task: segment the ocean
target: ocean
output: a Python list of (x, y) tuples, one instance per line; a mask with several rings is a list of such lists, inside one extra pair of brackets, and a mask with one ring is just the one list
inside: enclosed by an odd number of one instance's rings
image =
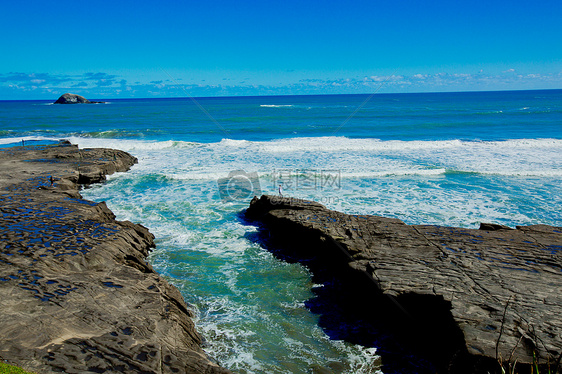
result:
[[(77, 105), (53, 105), (48, 101), (0, 101), (0, 147), (65, 139), (84, 147), (108, 147), (127, 151), (140, 160), (129, 172), (109, 176), (107, 183), (82, 190), (85, 199), (106, 202), (119, 219), (144, 224), (156, 237), (156, 246), (149, 259), (155, 269), (175, 285), (195, 312), (197, 328), (206, 340), (204, 350), (218, 363), (238, 373), (391, 373), (393, 369), (379, 366), (378, 347), (340, 340), (318, 325), (319, 317), (307, 307), (323, 284), (315, 284), (309, 270), (302, 265), (283, 261), (251, 238), (257, 229), (239, 217), (253, 196), (265, 193), (315, 200), (332, 209), (351, 214), (370, 214), (398, 218), (409, 224), (431, 224), (477, 228), (480, 222), (493, 222), (511, 226), (537, 224), (562, 225), (562, 90), (530, 91), (400, 94), (106, 100), (105, 104)], [(423, 360), (413, 362), (400, 372), (432, 371)]]

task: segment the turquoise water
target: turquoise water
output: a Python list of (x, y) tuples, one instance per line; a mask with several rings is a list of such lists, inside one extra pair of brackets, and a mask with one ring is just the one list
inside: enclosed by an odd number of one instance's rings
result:
[[(140, 160), (130, 172), (111, 176), (107, 183), (83, 190), (84, 198), (106, 202), (119, 218), (144, 224), (156, 235), (157, 247), (149, 259), (157, 270), (178, 287), (197, 315), (196, 324), (206, 340), (205, 351), (224, 366), (241, 373), (300, 373), (319, 372), (378, 373), (377, 348), (331, 339), (318, 324), (318, 316), (307, 310), (307, 303), (323, 284), (314, 284), (306, 267), (284, 262), (250, 239), (257, 229), (244, 223), (239, 215), (255, 192), (278, 194), (279, 184), (284, 194), (314, 200), (346, 213), (374, 214), (399, 218), (410, 224), (430, 224), (478, 227), (480, 222), (496, 222), (512, 226), (543, 223), (562, 226), (562, 90), (535, 91), (439, 94), (308, 96), (187, 99), (115, 100), (105, 104), (60, 106), (41, 101), (0, 102), (0, 145), (25, 141), (66, 138), (83, 147), (110, 147), (128, 151)], [(427, 366), (409, 372), (428, 372)]]

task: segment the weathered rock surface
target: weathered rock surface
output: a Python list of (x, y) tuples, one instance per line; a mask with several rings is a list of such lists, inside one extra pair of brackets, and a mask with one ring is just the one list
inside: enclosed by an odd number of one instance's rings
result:
[(202, 341), (191, 320), (192, 314), (178, 290), (159, 276), (145, 260), (150, 248), (154, 246), (153, 237), (145, 227), (125, 221), (117, 221), (105, 204), (83, 200), (78, 192), (79, 184), (103, 181), (106, 174), (127, 170), (136, 162), (135, 158), (124, 152), (108, 149), (82, 149), (67, 143), (57, 146), (16, 147), (0, 150), (0, 357), (10, 363), (41, 373), (91, 373), (225, 373), (229, 372), (211, 362), (200, 348)]
[(58, 104), (77, 104), (84, 103), (88, 104), (93, 103), (101, 103), (103, 102), (94, 101), (90, 101), (85, 98), (82, 96), (75, 94), (70, 93), (66, 93), (62, 95), (53, 103)]
[(533, 363), (533, 352), (541, 363), (550, 362), (552, 371), (562, 352), (562, 228), (542, 225), (511, 228), (493, 224), (482, 224), (481, 229), (471, 229), (424, 225), (408, 225), (397, 219), (372, 216), (355, 216), (329, 210), (315, 202), (269, 196), (253, 199), (246, 213), (247, 218), (261, 222), (268, 236), (279, 238), (288, 245), (311, 252), (319, 258), (330, 258), (343, 269), (347, 268), (357, 279), (355, 286), (361, 290), (361, 305), (378, 294), (397, 310), (388, 313), (404, 321), (406, 315), (416, 321), (421, 344), (434, 351), (442, 372), (493, 372), (498, 359), (516, 361), (520, 365)]

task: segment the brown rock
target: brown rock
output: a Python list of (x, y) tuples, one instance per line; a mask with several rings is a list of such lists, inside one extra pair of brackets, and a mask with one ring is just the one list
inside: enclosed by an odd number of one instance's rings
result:
[(331, 264), (340, 277), (354, 278), (349, 292), (361, 299), (355, 303), (363, 307), (382, 308), (382, 300), (391, 300), (385, 306), (389, 311), (386, 316), (395, 327), (405, 326), (405, 334), (414, 340), (417, 333), (417, 345), (431, 352), (441, 372), (498, 372), (497, 359), (517, 361), (520, 368), (532, 364), (534, 354), (543, 365), (548, 362), (554, 367), (562, 351), (562, 233), (562, 228), (542, 225), (511, 228), (493, 224), (483, 224), (479, 230), (475, 229), (422, 225), (407, 225), (400, 220), (382, 217), (349, 215), (327, 209), (318, 203), (270, 196), (253, 199), (245, 217), (263, 223), (264, 235), (320, 261)]
[(114, 215), (104, 203), (96, 203), (80, 199), (79, 184), (104, 181), (106, 174), (127, 170), (138, 161), (128, 153), (107, 149), (79, 149), (69, 143), (55, 146), (14, 147), (0, 150), (0, 337), (0, 358), (29, 370), (44, 373), (66, 372), (71, 373), (97, 372), (140, 373), (225, 373), (229, 372), (211, 362), (201, 348), (202, 340), (191, 319), (192, 314), (178, 290), (158, 275), (146, 261), (150, 248), (154, 246), (153, 237), (146, 228), (133, 223), (116, 221)]

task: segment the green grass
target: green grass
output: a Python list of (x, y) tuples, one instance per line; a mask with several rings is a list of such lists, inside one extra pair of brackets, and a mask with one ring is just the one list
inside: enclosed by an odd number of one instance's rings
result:
[(0, 362), (0, 374), (34, 374), (36, 373), (29, 372), (22, 369), (18, 367), (6, 364), (7, 363)]
[[(527, 368), (522, 371), (523, 373), (538, 374), (556, 374), (561, 372), (558, 368), (558, 365), (554, 366), (554, 369), (552, 368), (550, 363), (544, 364), (539, 365), (535, 352), (533, 352), (533, 362), (530, 366), (530, 372)], [(516, 369), (517, 365), (517, 360), (514, 362), (502, 362), (500, 359), (498, 362), (500, 366), (502, 374), (518, 374), (522, 372)]]

